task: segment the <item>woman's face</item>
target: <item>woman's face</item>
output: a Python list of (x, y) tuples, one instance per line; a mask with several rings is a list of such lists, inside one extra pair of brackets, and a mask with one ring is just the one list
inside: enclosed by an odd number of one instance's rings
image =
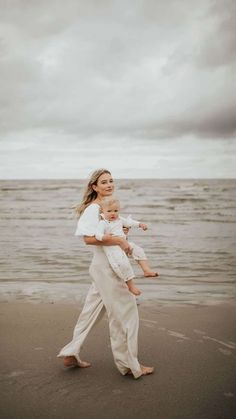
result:
[(97, 192), (97, 195), (98, 199), (101, 199), (107, 196), (111, 196), (113, 194), (114, 188), (114, 184), (112, 176), (108, 173), (104, 173), (98, 178), (97, 185), (93, 185), (93, 189)]

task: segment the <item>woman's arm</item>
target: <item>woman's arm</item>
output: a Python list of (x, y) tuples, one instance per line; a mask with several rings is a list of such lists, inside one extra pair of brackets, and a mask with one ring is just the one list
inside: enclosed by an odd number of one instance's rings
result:
[(94, 237), (96, 236), (83, 236), (84, 240), (84, 242), (88, 245), (100, 245), (111, 246), (118, 245), (122, 248), (121, 249), (125, 251), (125, 253), (130, 254), (132, 253), (132, 249), (129, 243), (125, 239), (121, 237), (115, 236), (108, 234), (107, 234), (103, 236), (103, 240), (101, 241), (98, 240)]

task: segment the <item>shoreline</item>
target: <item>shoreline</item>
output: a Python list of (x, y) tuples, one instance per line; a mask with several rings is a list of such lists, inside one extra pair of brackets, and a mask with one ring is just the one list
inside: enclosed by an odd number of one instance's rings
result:
[[(150, 304), (173, 305), (200, 305), (205, 306), (232, 303), (236, 301), (236, 291), (235, 284), (230, 282), (224, 283), (210, 283), (212, 282), (194, 283), (182, 282), (173, 284), (159, 280), (149, 280), (144, 282), (136, 279), (135, 283), (139, 285), (142, 293), (138, 300), (141, 303)], [(83, 303), (89, 288), (90, 283), (42, 281), (6, 281), (0, 283), (0, 303), (26, 302), (33, 303), (55, 303), (74, 304)]]

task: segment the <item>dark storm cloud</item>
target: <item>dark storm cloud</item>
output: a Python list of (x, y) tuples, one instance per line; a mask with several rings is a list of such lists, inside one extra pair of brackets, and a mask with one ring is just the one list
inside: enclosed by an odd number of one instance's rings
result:
[(181, 120), (180, 119), (174, 120), (168, 120), (165, 125), (163, 122), (162, 131), (164, 134), (168, 130), (174, 132), (176, 136), (189, 135), (195, 134), (199, 137), (212, 138), (229, 138), (236, 135), (236, 106), (234, 107), (225, 108), (223, 107), (206, 114), (198, 118), (197, 111), (195, 117), (192, 115)]
[(208, 20), (214, 22), (214, 26), (206, 35), (205, 43), (199, 55), (199, 60), (201, 64), (212, 67), (229, 66), (232, 64), (236, 65), (236, 38), (235, 34), (236, 20), (236, 2), (233, 0), (228, 0), (224, 1), (214, 1), (209, 9), (209, 15)]

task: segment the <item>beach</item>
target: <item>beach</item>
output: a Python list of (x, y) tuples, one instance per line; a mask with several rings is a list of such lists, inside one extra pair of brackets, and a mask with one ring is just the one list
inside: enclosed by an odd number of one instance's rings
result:
[(118, 418), (203, 419), (232, 419), (235, 413), (236, 403), (235, 371), (236, 357), (235, 303), (210, 306), (140, 304), (139, 359), (146, 364), (155, 366), (155, 374), (135, 380), (131, 377), (120, 375), (113, 362), (109, 339), (107, 318), (102, 319), (89, 337), (83, 350), (83, 358), (91, 362), (92, 366), (87, 369), (74, 368), (66, 369), (62, 364), (62, 360), (56, 358), (57, 351), (71, 339), (72, 328), (82, 307), (60, 303), (49, 304), (15, 303), (1, 303), (0, 315), (3, 340), (1, 346), (1, 417), (5, 419), (56, 418), (62, 419), (87, 418)]
[(73, 330), (91, 281), (88, 271), (92, 253), (74, 234), (76, 223), (71, 207), (79, 200), (85, 182), (76, 180), (20, 181), (0, 181), (0, 242), (1, 248), (0, 273), (1, 381), (0, 416), (5, 419), (58, 418), (68, 419), (89, 418), (214, 419), (232, 419), (236, 410), (236, 298), (235, 275), (236, 249), (236, 180), (159, 180), (118, 180), (117, 195), (122, 201), (122, 213), (149, 224), (149, 231), (131, 230), (131, 239), (144, 247), (152, 268), (160, 272), (160, 277), (146, 280), (132, 261), (137, 277), (135, 281), (143, 293), (137, 300), (140, 319), (139, 338), (139, 358), (142, 363), (155, 366), (155, 374), (137, 380), (120, 374), (115, 367), (110, 346), (108, 322), (105, 316), (88, 337), (82, 352), (83, 358), (93, 364), (89, 369), (71, 368), (67, 370), (56, 356), (62, 346), (71, 340)]

